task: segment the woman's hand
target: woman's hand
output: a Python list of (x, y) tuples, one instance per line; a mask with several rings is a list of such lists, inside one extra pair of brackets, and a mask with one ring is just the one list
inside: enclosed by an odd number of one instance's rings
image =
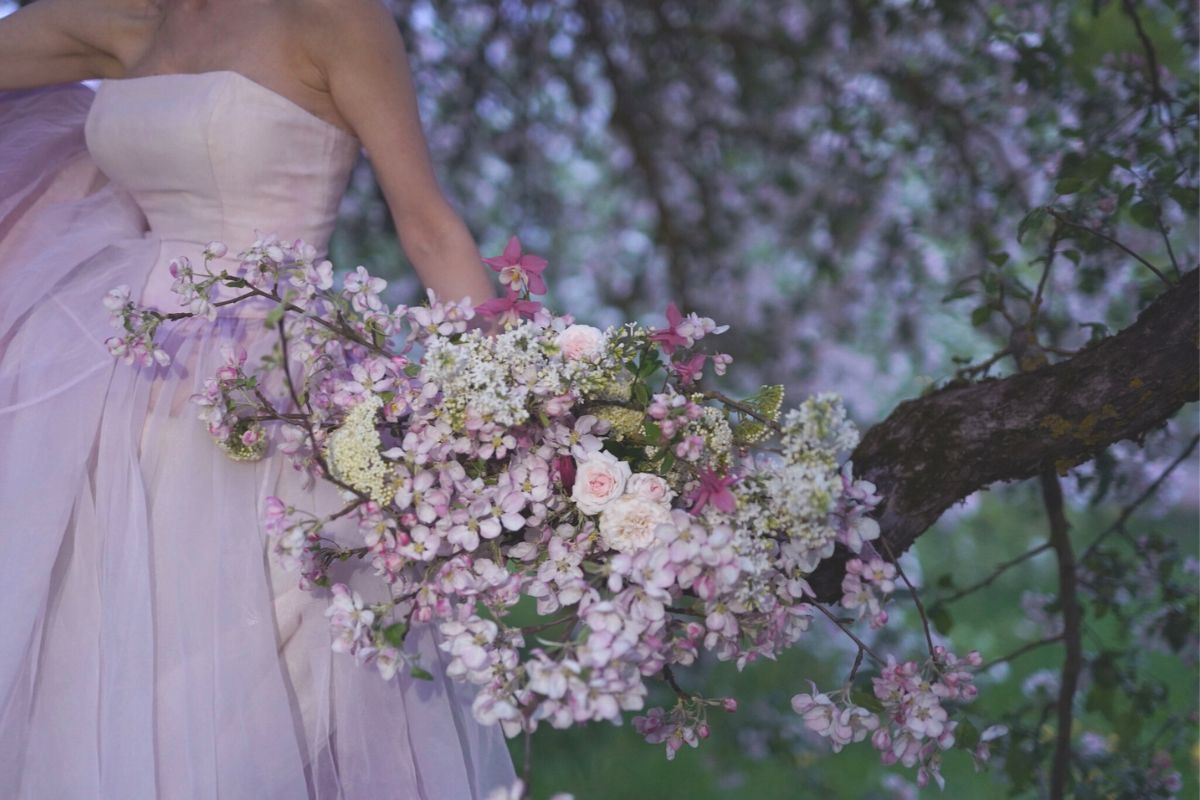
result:
[(474, 239), (439, 187), (419, 118), (418, 107), (405, 48), (394, 19), (380, 0), (313, 0), (305, 27), (311, 58), (325, 77), (335, 105), (363, 143), (386, 198), (404, 250), (425, 286), (433, 290), (440, 299), (455, 300), (469, 297), (475, 306), (495, 296), (493, 285), (481, 261)]

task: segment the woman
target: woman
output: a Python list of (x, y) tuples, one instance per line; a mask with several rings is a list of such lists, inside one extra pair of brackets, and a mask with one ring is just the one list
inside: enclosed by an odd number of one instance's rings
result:
[[(413, 630), (408, 644), (436, 679), (388, 681), (332, 652), (324, 602), (266, 560), (259, 514), (266, 496), (307, 497), (313, 508), (337, 508), (327, 486), (306, 491), (278, 453), (254, 463), (231, 461), (210, 441), (187, 401), (233, 345), (261, 354), (273, 343), (259, 307), (227, 306), (216, 321), (187, 320), (163, 330), (171, 367), (134, 369), (115, 362), (101, 344), (111, 333), (100, 299), (122, 283), (146, 304), (176, 311), (167, 264), (180, 255), (200, 264), (205, 243), (221, 239), (235, 252), (268, 232), (324, 248), (360, 145), (370, 156), (405, 249), (423, 282), (440, 295), (484, 300), (493, 294), (470, 235), (437, 187), (423, 137), (403, 46), (392, 18), (377, 0), (40, 0), (0, 22), (0, 91), (0, 121), (0, 549), (0, 620), (0, 794), (21, 798), (472, 798), (512, 782), (512, 766), (500, 732), (473, 722), (469, 696), (446, 680), (431, 630)], [(95, 95), (76, 81), (103, 79)], [(213, 266), (237, 268), (232, 254)]]

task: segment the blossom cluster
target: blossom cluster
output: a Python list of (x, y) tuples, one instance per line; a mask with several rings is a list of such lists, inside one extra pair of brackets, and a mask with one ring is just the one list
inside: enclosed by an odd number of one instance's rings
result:
[[(961, 659), (941, 646), (935, 646), (928, 661), (923, 666), (914, 661), (899, 663), (889, 656), (881, 674), (872, 680), (874, 697), (861, 705), (846, 691), (832, 695), (818, 692), (814, 686), (812, 692), (795, 695), (792, 699), (793, 709), (802, 716), (807, 728), (830, 740), (835, 753), (847, 744), (869, 738), (885, 764), (900, 763), (907, 767), (917, 767), (917, 784), (924, 788), (932, 778), (942, 789), (941, 754), (955, 745), (958, 723), (949, 718), (946, 702), (970, 702), (977, 694), (972, 672), (982, 664), (979, 652), (973, 651)], [(1007, 732), (1005, 726), (991, 726), (979, 734), (972, 753), (978, 764), (989, 758), (989, 743)]]
[[(332, 647), (391, 679), (399, 672), (429, 676), (404, 643), (413, 625), (436, 625), (450, 677), (476, 685), (473, 714), (513, 735), (547, 725), (563, 728), (643, 710), (633, 724), (648, 742), (665, 744), (668, 756), (709, 736), (708, 708), (737, 709), (734, 698), (713, 699), (683, 691), (673, 676), (707, 654), (742, 667), (799, 643), (820, 610), (807, 578), (840, 546), (852, 554), (843, 584), (843, 605), (878, 628), (897, 572), (872, 547), (881, 530), (870, 514), (882, 498), (839, 457), (857, 443), (857, 432), (836, 395), (817, 394), (784, 413), (782, 387), (769, 386), (741, 400), (704, 387), (708, 375), (724, 375), (731, 358), (703, 348), (727, 327), (670, 305), (665, 329), (633, 323), (601, 330), (552, 313), (532, 296), (545, 291), (545, 260), (523, 252), (517, 239), (487, 265), (499, 273), (506, 295), (473, 307), (468, 301), (390, 307), (383, 299), (387, 283), (358, 266), (335, 291), (332, 267), (305, 244), (264, 237), (239, 255), (235, 273), (208, 269), (228, 248), (209, 244), (201, 270), (181, 261), (172, 270), (184, 317), (220, 315), (213, 292), (222, 286), (269, 303), (278, 344), (256, 370), (247, 370), (247, 353), (233, 346), (195, 401), (212, 438), (235, 458), (264, 457), (272, 444), (310, 479), (334, 482), (347, 505), (322, 517), (298, 511), (283, 498), (269, 498), (264, 514), (273, 560), (299, 572), (302, 587), (328, 594)], [(875, 684), (882, 717), (814, 692), (793, 703), (808, 725), (840, 746), (870, 736), (885, 757), (937, 776), (938, 755), (954, 731), (940, 702), (974, 694), (962, 662), (941, 651), (924, 671), (888, 662)], [(152, 338), (166, 314), (137, 306), (120, 290), (105, 300), (126, 335), (111, 348), (140, 362), (166, 363)], [(353, 557), (363, 561), (380, 590), (370, 599), (329, 577), (329, 566)], [(653, 680), (673, 688), (674, 708), (644, 708)]]

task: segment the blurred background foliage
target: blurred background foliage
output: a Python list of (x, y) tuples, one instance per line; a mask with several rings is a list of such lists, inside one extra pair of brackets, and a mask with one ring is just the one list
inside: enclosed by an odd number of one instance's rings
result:
[[(736, 356), (732, 391), (771, 381), (787, 385), (792, 400), (818, 390), (840, 391), (863, 429), (887, 415), (897, 402), (951, 379), (1008, 374), (1020, 368), (1013, 353), (1057, 361), (1093, 339), (1119, 330), (1197, 258), (1197, 5), (1179, 0), (725, 0), (718, 2), (619, 0), (389, 0), (408, 44), (430, 146), (444, 184), (488, 256), (513, 233), (551, 261), (551, 305), (601, 326), (634, 318), (657, 322), (668, 300), (735, 326), (722, 343)], [(1084, 658), (1072, 732), (1070, 796), (1085, 798), (1197, 797), (1197, 418), (1193, 403), (1139, 446), (1124, 442), (1063, 478), (1084, 604)], [(942, 637), (958, 652), (978, 647), (990, 663), (968, 717), (978, 729), (999, 721), (1010, 727), (988, 772), (976, 774), (966, 751), (951, 752), (945, 764), (949, 797), (1038, 797), (1046, 793), (1062, 652), (1057, 576), (1038, 488), (1033, 482), (983, 491), (950, 511), (905, 558)], [(579, 798), (909, 798), (922, 794), (904, 769), (883, 768), (866, 742), (831, 757), (788, 706), (809, 677), (825, 690), (844, 682), (852, 652), (824, 630), (781, 661), (746, 669), (706, 662), (680, 680), (712, 696), (737, 695), (741, 710), (712, 720), (713, 738), (669, 763), (626, 726), (536, 734), (535, 797), (569, 789)], [(355, 173), (331, 251), (340, 267), (366, 263), (392, 280), (396, 299), (418, 300), (421, 291), (398, 246), (383, 198), (364, 160)], [(920, 624), (901, 593), (881, 645), (904, 657), (920, 657)]]
[[(416, 1), (393, 4), (409, 47), (434, 162), (486, 255), (497, 253), (512, 232), (551, 261), (551, 305), (602, 325), (630, 318), (657, 321), (668, 300), (734, 326), (722, 343), (737, 359), (732, 391), (782, 382), (793, 399), (818, 390), (840, 391), (863, 428), (887, 415), (897, 402), (950, 379), (1015, 372), (1009, 344), (1026, 335), (1050, 361), (1129, 324), (1165, 283), (1113, 241), (1140, 255), (1169, 281), (1196, 264), (1196, 6), (1190, 2), (1105, 0), (669, 1)], [(1140, 448), (1126, 442), (1064, 478), (1073, 542), (1082, 564), (1085, 665), (1075, 702), (1071, 794), (1082, 799), (1196, 795), (1196, 462), (1194, 449), (1092, 552), (1086, 548), (1176, 460), (1197, 431), (1191, 404)], [(853, 655), (824, 630), (779, 663), (758, 663), (739, 675), (729, 664), (705, 663), (684, 679), (710, 696), (733, 692), (743, 704), (737, 714), (713, 718), (713, 738), (669, 763), (625, 725), (535, 735), (535, 797), (566, 788), (580, 798), (909, 798), (919, 793), (911, 773), (882, 767), (868, 744), (834, 755), (805, 731), (787, 702), (810, 678), (826, 689), (844, 682)], [(993, 575), (997, 566), (1045, 544), (1048, 522), (1035, 484), (978, 494), (941, 521), (905, 559), (954, 650), (981, 649), (989, 662), (1057, 635), (1055, 555), (1043, 549), (962, 599), (940, 602)], [(948, 797), (998, 798), (1046, 794), (1063, 646), (1050, 641), (987, 670), (970, 714), (979, 729), (998, 721), (1011, 727), (990, 770), (976, 775), (966, 751), (947, 757)], [(392, 234), (387, 210), (365, 163), (355, 179), (333, 250), (338, 263), (395, 264), (396, 290), (415, 299), (420, 293)], [(883, 645), (914, 658), (920, 653), (918, 617), (903, 606)]]
[[(845, 0), (727, 0), (720, 2), (399, 0), (392, 4), (410, 50), (430, 146), (448, 190), (489, 256), (513, 233), (551, 261), (551, 305), (601, 325), (637, 318), (656, 323), (669, 300), (733, 326), (722, 342), (737, 358), (732, 391), (783, 382), (794, 400), (811, 391), (838, 390), (865, 429), (900, 401), (953, 378), (1011, 374), (1018, 338), (1052, 361), (1121, 328), (1197, 258), (1197, 9), (1195, 3), (1148, 0)], [(1082, 585), (1085, 655), (1072, 738), (1072, 797), (1197, 796), (1197, 511), (1196, 408), (1191, 404), (1141, 448), (1124, 442), (1063, 479)], [(1051, 640), (1062, 628), (1054, 553), (1042, 549), (979, 590), (948, 601), (1047, 539), (1046, 513), (1035, 482), (978, 494), (949, 514), (906, 557), (940, 630), (957, 652), (979, 647), (987, 662), (1022, 653), (988, 670), (971, 713), (978, 729), (999, 721), (1011, 727), (989, 772), (976, 774), (966, 751), (949, 755), (948, 797), (1034, 797), (1046, 794), (1063, 647)], [(706, 663), (687, 678), (711, 696), (730, 692), (743, 701), (739, 713), (713, 720), (713, 738), (669, 763), (627, 727), (538, 732), (534, 796), (570, 789), (578, 798), (915, 797), (913, 775), (884, 767), (865, 742), (835, 756), (804, 731), (788, 700), (811, 678), (828, 690), (844, 682), (852, 654), (824, 630), (786, 659), (736, 672), (730, 665)], [(397, 291), (416, 299), (420, 290), (399, 252), (381, 196), (365, 163), (355, 177), (333, 252), (338, 263), (393, 264)], [(921, 653), (920, 622), (902, 602), (884, 645), (913, 658)]]

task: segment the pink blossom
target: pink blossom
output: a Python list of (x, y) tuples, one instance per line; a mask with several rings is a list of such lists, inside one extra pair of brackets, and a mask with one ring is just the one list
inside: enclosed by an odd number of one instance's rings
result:
[(671, 356), (677, 348), (688, 345), (688, 340), (678, 333), (678, 327), (683, 321), (683, 317), (674, 302), (668, 305), (666, 312), (668, 327), (663, 330), (657, 330), (651, 334), (650, 339), (658, 344), (667, 355)]
[(516, 325), (524, 318), (532, 319), (542, 308), (541, 304), (535, 301), (522, 299), (510, 286), (503, 298), (495, 298), (475, 306), (475, 311), (482, 316), (496, 318), (502, 325)]
[(728, 475), (723, 476), (710, 469), (706, 468), (700, 472), (700, 484), (692, 499), (693, 504), (690, 513), (694, 515), (699, 514), (709, 503), (724, 513), (733, 513), (736, 509), (736, 499), (732, 491), (728, 488), (737, 481), (737, 477)]
[(514, 293), (526, 289), (533, 294), (544, 294), (548, 291), (542, 275), (548, 263), (544, 258), (530, 254), (523, 254), (521, 244), (516, 235), (510, 238), (501, 256), (482, 259), (484, 263), (498, 273), (501, 284), (509, 287), (509, 291)]
[(699, 379), (702, 375), (703, 368), (706, 358), (705, 354), (701, 353), (694, 355), (686, 361), (672, 361), (669, 365), (670, 370), (675, 374), (682, 385), (687, 386)]

